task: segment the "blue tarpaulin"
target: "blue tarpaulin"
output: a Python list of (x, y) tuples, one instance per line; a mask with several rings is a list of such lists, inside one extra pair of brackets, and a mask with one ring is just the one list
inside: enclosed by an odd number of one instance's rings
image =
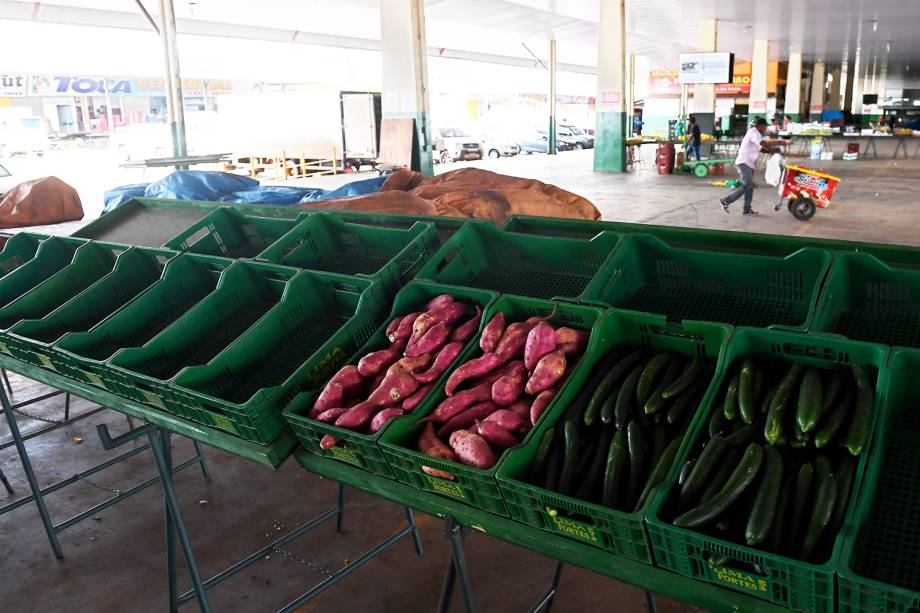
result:
[(201, 200), (210, 201), (219, 200), (221, 196), (234, 192), (253, 189), (259, 186), (259, 182), (248, 177), (219, 171), (176, 171), (157, 182), (149, 184), (145, 192), (145, 197), (190, 200)]
[(230, 203), (262, 204), (279, 205), (293, 205), (301, 202), (319, 198), (326, 194), (327, 190), (316, 188), (303, 188), (283, 186), (261, 186), (255, 189), (234, 192), (222, 196), (219, 200)]
[(143, 197), (146, 189), (149, 184), (144, 183), (142, 184), (134, 184), (118, 187), (105, 192), (104, 197), (104, 207), (102, 211), (103, 214), (110, 212), (133, 198)]

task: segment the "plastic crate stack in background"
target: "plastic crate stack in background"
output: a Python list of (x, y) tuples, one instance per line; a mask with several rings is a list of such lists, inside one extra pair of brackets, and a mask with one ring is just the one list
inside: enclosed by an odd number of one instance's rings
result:
[[(835, 605), (835, 578), (842, 552), (843, 530), (838, 531), (832, 540), (825, 538), (827, 554), (822, 554), (821, 542), (815, 552), (827, 557), (817, 562), (809, 562), (770, 551), (773, 540), (767, 539), (754, 547), (738, 544), (737, 539), (743, 540), (750, 511), (743, 512), (744, 519), (721, 529), (714, 520), (696, 529), (676, 527), (672, 520), (688, 509), (680, 505), (678, 479), (672, 474), (654, 501), (646, 519), (657, 566), (724, 588), (730, 588), (793, 610), (831, 612)], [(697, 459), (704, 443), (713, 444), (710, 432), (714, 412), (722, 411), (729, 379), (736, 373), (744, 358), (753, 356), (765, 361), (800, 362), (808, 366), (849, 369), (853, 365), (863, 365), (874, 384), (874, 397), (867, 426), (869, 436), (860, 455), (854, 458), (834, 443), (818, 450), (810, 440), (803, 449), (816, 456), (823, 455), (830, 459), (834, 470), (848, 457), (856, 463), (851, 489), (840, 522), (845, 527), (851, 520), (868, 460), (873, 453), (871, 432), (886, 398), (888, 349), (882, 346), (826, 337), (817, 337), (790, 332), (746, 328), (735, 330), (729, 343), (715, 390), (701, 413), (679, 460), (681, 466), (691, 458)], [(799, 386), (798, 382), (786, 410), (786, 418), (794, 421)], [(800, 467), (786, 461), (783, 468), (792, 470), (791, 475), (783, 475), (783, 484), (787, 487)], [(764, 429), (755, 427), (751, 432), (754, 442), (764, 445)], [(753, 505), (756, 492), (749, 491), (736, 502)], [(780, 450), (790, 449), (792, 432), (787, 422), (784, 426), (788, 441)], [(804, 502), (809, 516), (817, 496), (809, 496)], [(720, 465), (739, 466), (743, 463), (720, 457)], [(839, 436), (846, 436), (848, 418)], [(779, 536), (788, 539), (789, 526)], [(801, 541), (788, 543), (793, 547), (800, 547)], [(748, 445), (746, 437), (739, 445)]]
[(604, 232), (589, 240), (525, 235), (502, 231), (487, 221), (470, 221), (448, 241), (441, 248), (418, 274), (418, 278), (442, 283), (471, 287), (536, 298), (576, 300), (580, 297), (619, 243), (619, 233)]
[(663, 314), (671, 321), (695, 320), (725, 323), (730, 325), (781, 328), (805, 331), (811, 323), (819, 289), (832, 260), (830, 252), (812, 248), (804, 248), (786, 257), (734, 254), (671, 247), (654, 236), (636, 234), (627, 236), (586, 292), (586, 301), (631, 310)]
[[(602, 423), (600, 416), (593, 417), (590, 427), (584, 427), (586, 402), (598, 386), (599, 377), (615, 367), (617, 361), (602, 369), (606, 356), (615, 355), (624, 360), (637, 349), (646, 350), (646, 360), (662, 352), (686, 356), (687, 366), (696, 358), (708, 362), (710, 367), (700, 370), (698, 390), (691, 393), (702, 399), (699, 404), (691, 403), (674, 422), (674, 437), (684, 437), (694, 426), (698, 409), (705, 404), (715, 380), (715, 375), (732, 329), (727, 325), (687, 321), (681, 325), (668, 325), (662, 316), (611, 310), (605, 313), (594, 329), (594, 343), (584, 360), (584, 366), (557, 401), (552, 413), (537, 427), (528, 444), (512, 451), (499, 468), (497, 479), (512, 518), (532, 526), (588, 543), (612, 553), (652, 564), (651, 548), (646, 537), (644, 518), (653, 496), (632, 513), (546, 489), (543, 483), (535, 484), (534, 463), (540, 442), (546, 432), (556, 429), (556, 437), (560, 426), (567, 418), (578, 425), (584, 439), (587, 430), (597, 433), (596, 441), (605, 440), (602, 430), (607, 429), (611, 439), (614, 425)], [(626, 370), (610, 393), (615, 396), (627, 374)], [(656, 460), (647, 459), (648, 467), (643, 478), (648, 479)], [(647, 458), (652, 454), (652, 436), (646, 436)], [(586, 468), (572, 479), (579, 483), (590, 471)], [(659, 427), (650, 422), (642, 432), (646, 435)], [(608, 454), (609, 442), (601, 446), (604, 459)], [(680, 469), (676, 461), (668, 471), (669, 475)], [(680, 423), (687, 424), (680, 433), (676, 431)], [(665, 422), (659, 426), (667, 430), (672, 428)], [(641, 420), (641, 416), (633, 414), (632, 418)], [(666, 406), (658, 417), (668, 411)], [(570, 407), (578, 409), (573, 415)], [(598, 489), (596, 481), (591, 490)]]
[(236, 258), (250, 258), (255, 257), (291, 229), (297, 223), (292, 219), (269, 218), (245, 215), (232, 207), (222, 207), (216, 209), (163, 245), (168, 248), (200, 254)]

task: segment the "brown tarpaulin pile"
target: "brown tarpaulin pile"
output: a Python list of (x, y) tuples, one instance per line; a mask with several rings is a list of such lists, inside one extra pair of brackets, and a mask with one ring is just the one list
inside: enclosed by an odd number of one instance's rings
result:
[(0, 202), (0, 228), (11, 228), (53, 224), (61, 222), (80, 220), (84, 215), (80, 199), (75, 189), (56, 177), (47, 177), (20, 184), (7, 193)]
[(427, 178), (419, 173), (403, 169), (390, 176), (383, 185), (380, 192), (362, 196), (318, 201), (301, 205), (307, 207), (421, 215), (455, 216), (490, 220), (499, 225), (503, 224), (511, 215), (520, 214), (594, 220), (600, 218), (600, 212), (589, 200), (557, 187), (535, 180), (512, 177), (476, 168), (466, 168)]

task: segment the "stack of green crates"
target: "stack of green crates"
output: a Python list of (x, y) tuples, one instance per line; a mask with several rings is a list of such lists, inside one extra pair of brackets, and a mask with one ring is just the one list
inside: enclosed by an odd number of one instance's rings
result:
[(272, 218), (245, 215), (232, 207), (222, 207), (216, 209), (163, 245), (168, 248), (200, 254), (236, 258), (254, 258), (287, 232), (295, 225), (295, 221), (290, 219)]
[(19, 267), (26, 262), (33, 258), (41, 242), (48, 237), (45, 235), (23, 232), (14, 235), (8, 238), (0, 252), (0, 278)]

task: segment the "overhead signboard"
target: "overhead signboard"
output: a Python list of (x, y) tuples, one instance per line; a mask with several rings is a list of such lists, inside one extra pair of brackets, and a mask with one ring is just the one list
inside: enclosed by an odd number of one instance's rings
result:
[(733, 54), (724, 52), (714, 53), (695, 53), (679, 54), (679, 83), (684, 84), (719, 84), (732, 83), (734, 58)]
[(0, 73), (0, 97), (21, 97), (27, 95), (27, 89), (28, 79), (27, 75), (18, 74)]

